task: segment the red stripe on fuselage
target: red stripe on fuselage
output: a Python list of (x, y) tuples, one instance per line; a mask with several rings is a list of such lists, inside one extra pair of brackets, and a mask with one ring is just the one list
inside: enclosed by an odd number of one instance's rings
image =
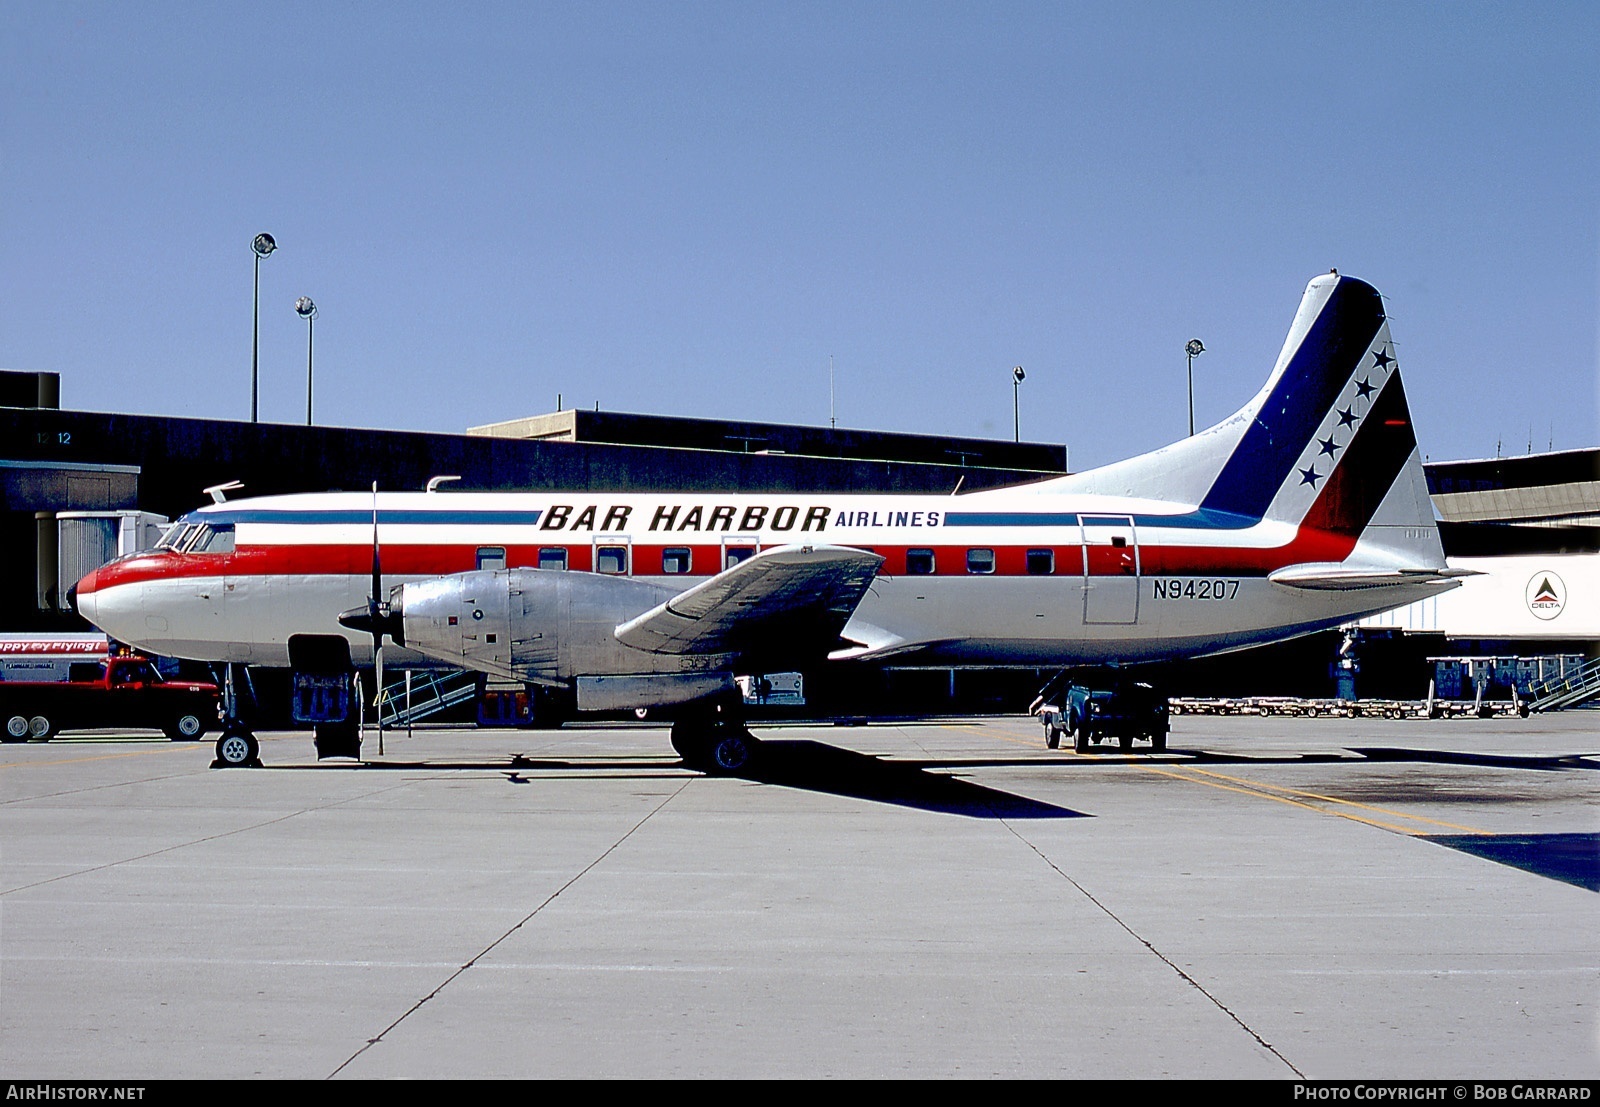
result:
[[(120, 585), (168, 579), (211, 577), (369, 576), (371, 569), (370, 545), (307, 544), (244, 547), (228, 554), (186, 554), (161, 551), (138, 555), (102, 567), (82, 580), (79, 590), (84, 596)], [(1262, 576), (1286, 565), (1308, 562), (1338, 562), (1350, 553), (1357, 537), (1303, 526), (1288, 544), (1265, 548), (1140, 544), (1137, 567), (1133, 561), (1134, 547), (1087, 546), (1089, 576), (1150, 575)], [(1028, 576), (1028, 552), (1048, 549), (1054, 554), (1054, 576), (1082, 576), (1086, 547), (1074, 542), (982, 546), (843, 543), (884, 555), (883, 576), (905, 575), (908, 550), (932, 550), (936, 576)], [(476, 570), (480, 545), (387, 545), (381, 550), (384, 577), (432, 577)], [(688, 549), (692, 568), (684, 577), (704, 579), (722, 570), (723, 549), (720, 545), (618, 544), (629, 549), (633, 576), (662, 576), (664, 551)], [(568, 570), (591, 571), (595, 543), (553, 544), (504, 547), (507, 567), (537, 567), (541, 549), (566, 549)], [(994, 550), (994, 573), (970, 574), (966, 566), (968, 550)]]

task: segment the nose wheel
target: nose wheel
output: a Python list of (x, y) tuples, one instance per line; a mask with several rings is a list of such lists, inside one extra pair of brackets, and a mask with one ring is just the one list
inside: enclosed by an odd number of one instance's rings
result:
[(213, 763), (212, 768), (262, 767), (259, 757), (259, 744), (256, 738), (250, 731), (242, 729), (230, 729), (224, 731), (216, 745), (216, 759)]

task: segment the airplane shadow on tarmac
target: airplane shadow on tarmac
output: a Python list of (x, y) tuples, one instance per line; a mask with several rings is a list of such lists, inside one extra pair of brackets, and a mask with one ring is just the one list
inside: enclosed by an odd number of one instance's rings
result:
[[(1081, 756), (1075, 755), (939, 759), (885, 759), (810, 740), (764, 739), (759, 761), (739, 779), (976, 818), (1047, 819), (1091, 817), (1086, 813), (992, 788), (950, 774), (961, 770), (988, 767), (1090, 766), (1112, 762), (1125, 755)], [(1171, 749), (1151, 760), (1168, 763), (1231, 764), (1344, 763), (1355, 765), (1377, 761), (1480, 765), (1542, 771), (1600, 768), (1594, 760), (1580, 756), (1500, 756), (1388, 748), (1354, 748), (1345, 753), (1280, 756), (1219, 755), (1200, 750)], [(614, 780), (619, 774), (655, 778), (677, 774), (660, 760), (644, 761), (532, 758), (519, 754), (506, 761), (396, 761), (347, 763), (350, 768), (428, 770), (501, 770), (512, 784), (534, 783), (525, 772), (586, 774), (600, 772)], [(1595, 865), (1578, 864), (1583, 880), (1568, 881), (1587, 887), (1598, 879)], [(1559, 843), (1560, 849), (1570, 852), (1572, 843)], [(1439, 840), (1457, 849), (1468, 846)]]
[[(808, 740), (768, 740), (761, 742), (759, 760), (737, 779), (975, 818), (1004, 819), (1053, 819), (1090, 817), (1085, 813), (991, 788), (937, 770), (943, 768), (958, 769), (969, 763), (909, 762), (888, 760)], [(513, 785), (535, 783), (524, 774), (529, 772), (591, 774), (602, 771), (609, 780), (628, 775), (655, 778), (671, 775), (662, 761), (599, 761), (587, 759), (532, 758), (519, 754), (507, 761), (421, 761), (343, 762), (349, 769), (408, 770), (500, 770)]]
[(933, 769), (938, 764), (886, 760), (810, 740), (763, 740), (760, 757), (744, 778), (764, 783), (978, 818), (1023, 819), (1089, 818), (1085, 813), (983, 786)]
[(1600, 770), (1600, 761), (1585, 755), (1513, 755), (1479, 754), (1446, 751), (1380, 747), (1352, 747), (1351, 751), (1371, 761), (1403, 761), (1551, 771), (1578, 769)]
[(1557, 833), (1519, 835), (1440, 835), (1424, 836), (1427, 840), (1489, 860), (1600, 893), (1600, 833)]

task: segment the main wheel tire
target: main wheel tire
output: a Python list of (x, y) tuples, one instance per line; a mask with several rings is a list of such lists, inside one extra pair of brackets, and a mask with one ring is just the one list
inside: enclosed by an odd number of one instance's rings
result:
[(216, 744), (216, 760), (225, 767), (244, 767), (257, 762), (259, 755), (259, 745), (254, 735), (247, 731), (225, 731)]
[(1159, 730), (1151, 734), (1151, 741), (1152, 751), (1158, 753), (1165, 752), (1167, 745), (1167, 730)]
[(197, 715), (192, 713), (183, 713), (163, 728), (165, 734), (171, 741), (197, 741), (204, 735), (206, 728), (204, 721)]
[(699, 769), (707, 759), (707, 749), (709, 742), (705, 725), (697, 726), (687, 720), (677, 720), (673, 725), (670, 732), (673, 749), (678, 753), (686, 767)]
[(1121, 733), (1118, 737), (1119, 748), (1121, 752), (1127, 753), (1132, 751), (1134, 744), (1134, 736), (1130, 733)]
[(1076, 753), (1088, 753), (1090, 746), (1088, 727), (1080, 722), (1074, 730), (1074, 749)]
[(21, 715), (12, 715), (7, 718), (3, 733), (0, 733), (0, 740), (9, 743), (16, 743), (25, 742), (30, 738), (29, 722), (28, 717)]
[(754, 737), (742, 728), (732, 728), (727, 732), (714, 737), (709, 748), (709, 771), (718, 774), (735, 774), (747, 770), (755, 758), (757, 741)]
[(35, 715), (29, 721), (29, 735), (33, 740), (42, 741), (49, 741), (57, 732), (57, 728), (54, 722), (44, 715)]
[(1053, 750), (1059, 748), (1062, 735), (1062, 729), (1052, 725), (1047, 725), (1045, 729), (1045, 740), (1047, 748)]

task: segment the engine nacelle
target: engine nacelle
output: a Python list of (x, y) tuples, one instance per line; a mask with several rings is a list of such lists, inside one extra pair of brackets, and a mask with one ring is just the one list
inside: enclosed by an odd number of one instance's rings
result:
[(469, 572), (405, 585), (397, 590), (391, 607), (403, 626), (403, 645), (438, 660), (510, 679), (576, 687), (579, 710), (612, 710), (684, 703), (735, 688), (727, 657), (653, 653), (623, 645), (614, 635), (615, 628), (675, 595), (677, 591), (629, 578), (577, 572), (520, 568)]

